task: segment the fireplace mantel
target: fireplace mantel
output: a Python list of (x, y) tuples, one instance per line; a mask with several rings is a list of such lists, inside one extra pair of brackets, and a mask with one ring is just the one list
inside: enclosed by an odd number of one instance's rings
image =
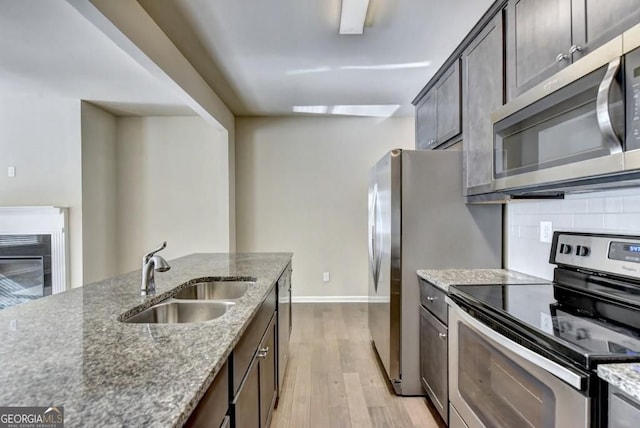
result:
[(20, 207), (0, 207), (0, 235), (51, 234), (52, 289), (52, 293), (55, 294), (66, 290), (69, 283), (68, 248), (68, 208), (51, 206), (24, 206)]

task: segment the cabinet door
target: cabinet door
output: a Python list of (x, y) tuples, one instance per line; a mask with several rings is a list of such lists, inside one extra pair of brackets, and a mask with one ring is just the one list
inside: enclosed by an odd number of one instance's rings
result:
[(235, 421), (234, 426), (237, 428), (255, 428), (260, 427), (260, 398), (259, 394), (260, 390), (259, 366), (258, 361), (254, 359), (234, 401), (234, 409)]
[(229, 406), (229, 365), (226, 361), (224, 365), (203, 397), (195, 408), (185, 426), (191, 428), (202, 428), (214, 426), (219, 426), (224, 423)]
[(463, 117), (464, 139), (465, 178), (466, 195), (488, 192), (492, 181), (493, 149), (493, 129), (490, 114), (502, 105), (504, 97), (503, 90), (504, 73), (503, 52), (503, 15), (500, 11), (497, 16), (488, 24), (463, 53), (464, 99)]
[(420, 369), (423, 386), (435, 407), (446, 422), (448, 421), (448, 378), (447, 327), (428, 311), (424, 307), (420, 306)]
[(580, 47), (580, 51), (576, 52), (573, 59), (577, 60), (640, 22), (640, 0), (573, 0), (572, 6), (573, 38), (573, 45)]
[(436, 87), (436, 138), (437, 144), (441, 144), (454, 137), (460, 134), (461, 129), (460, 76), (460, 68), (459, 61), (456, 61), (444, 75), (440, 79)]
[[(549, 77), (570, 63), (569, 49), (572, 45), (571, 0), (511, 0), (508, 5), (507, 12), (507, 67), (508, 98), (512, 99)], [(567, 57), (558, 58), (559, 54)]]
[(435, 90), (432, 88), (416, 106), (416, 149), (424, 149), (433, 148), (436, 143), (437, 128), (436, 115), (436, 103)]
[(260, 427), (264, 428), (269, 426), (277, 394), (277, 382), (276, 371), (277, 357), (275, 343), (276, 332), (275, 315), (266, 332), (258, 351), (260, 379)]

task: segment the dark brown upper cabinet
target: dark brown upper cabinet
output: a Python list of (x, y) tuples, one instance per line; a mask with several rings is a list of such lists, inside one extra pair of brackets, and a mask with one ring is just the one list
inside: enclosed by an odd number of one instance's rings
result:
[(640, 0), (509, 0), (506, 19), (507, 71), (507, 98), (511, 99), (516, 97), (621, 33), (640, 21)]
[(455, 61), (421, 98), (416, 105), (416, 149), (431, 149), (441, 146), (445, 143), (456, 141), (453, 139), (461, 134), (461, 86), (460, 61)]
[(503, 78), (504, 73), (503, 22), (503, 11), (499, 11), (495, 16), (470, 43), (462, 55), (463, 79), (463, 92), (465, 96), (463, 100), (464, 170), (464, 182), (467, 195), (485, 193), (491, 190), (493, 155), (493, 132), (490, 113), (503, 105), (504, 97), (504, 89)]

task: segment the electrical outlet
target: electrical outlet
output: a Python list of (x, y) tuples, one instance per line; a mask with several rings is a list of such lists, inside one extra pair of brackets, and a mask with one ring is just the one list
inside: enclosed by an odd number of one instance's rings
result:
[(15, 167), (13, 166), (9, 166), (7, 171), (8, 177), (15, 177)]
[(548, 221), (541, 221), (540, 224), (540, 242), (548, 243), (552, 242), (553, 230), (552, 222)]
[(330, 280), (330, 273), (328, 272), (323, 272), (323, 281), (325, 282), (329, 282)]

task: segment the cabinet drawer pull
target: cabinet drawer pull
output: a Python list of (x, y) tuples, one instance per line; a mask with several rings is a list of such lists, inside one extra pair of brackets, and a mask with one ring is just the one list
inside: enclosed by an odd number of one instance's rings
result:
[(268, 354), (269, 350), (269, 347), (265, 347), (267, 348), (262, 348), (258, 350), (257, 357), (260, 358), (266, 358)]
[(441, 339), (445, 339), (447, 338), (447, 334), (443, 333), (438, 333), (438, 335)]
[(433, 301), (437, 300), (437, 297), (433, 297), (429, 296), (428, 298), (427, 296), (427, 301), (431, 302), (435, 302)]
[(565, 61), (569, 58), (568, 57), (566, 54), (562, 53), (559, 54), (558, 54), (556, 58), (556, 62), (560, 63), (561, 62)]

